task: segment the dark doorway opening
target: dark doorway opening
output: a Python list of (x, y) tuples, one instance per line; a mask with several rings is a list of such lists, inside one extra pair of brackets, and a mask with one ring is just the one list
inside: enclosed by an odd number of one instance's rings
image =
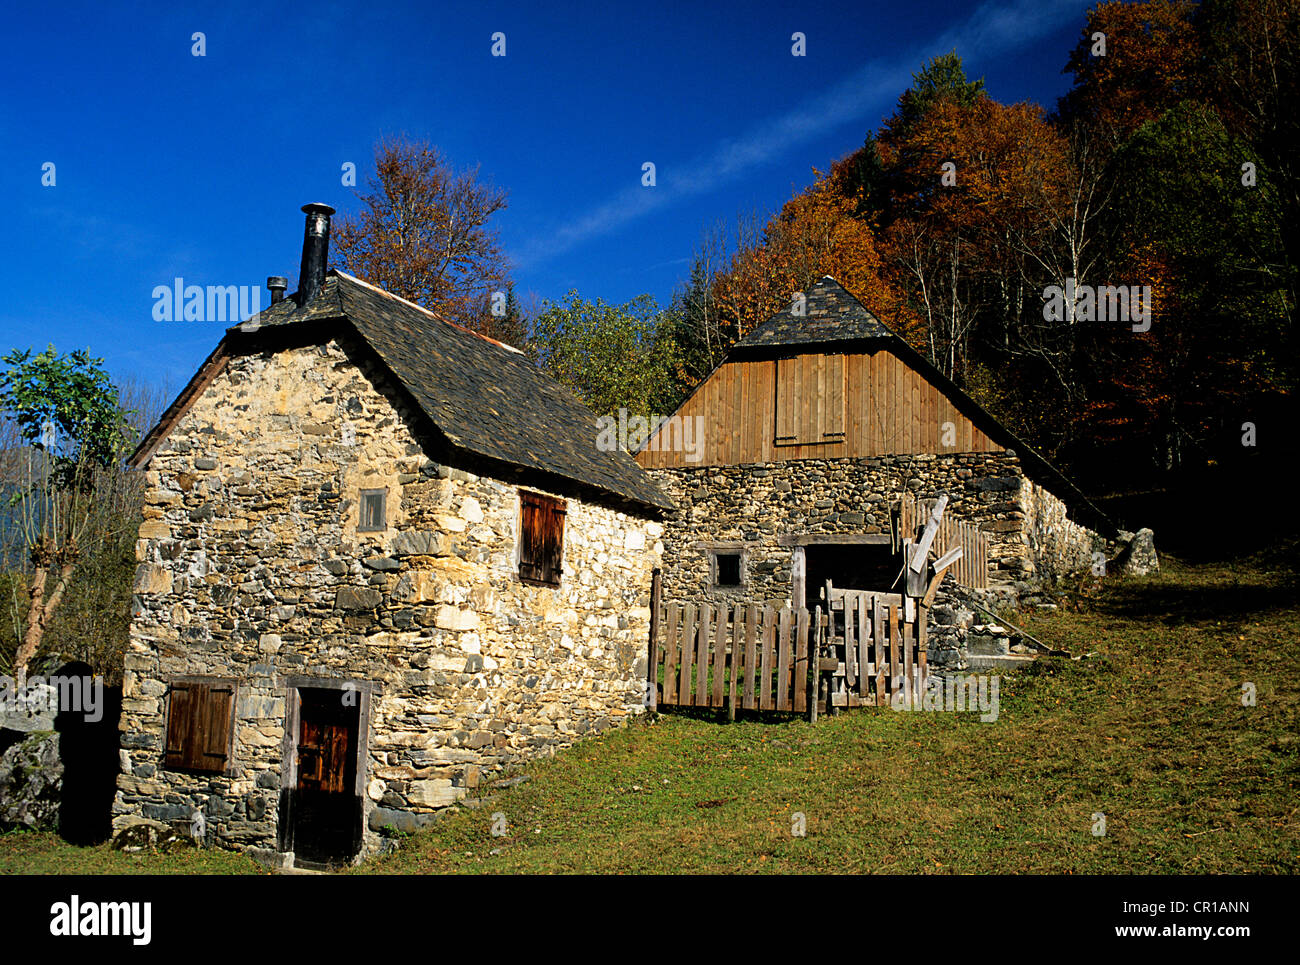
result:
[(281, 812), (283, 848), (294, 852), (296, 864), (331, 866), (348, 863), (360, 851), (362, 804), (357, 786), (360, 710), (356, 692), (348, 690), (300, 688), (298, 717), (293, 748), (295, 782), (284, 791)]
[[(80, 694), (68, 692), (66, 682), (54, 728), (59, 732), (59, 754), (64, 768), (59, 815), (59, 833), (67, 842), (83, 846), (101, 843), (110, 837), (112, 829), (112, 808), (120, 765), (119, 725), (122, 699), (122, 688), (105, 686), (101, 678), (97, 689), (92, 666), (75, 660), (63, 666), (55, 675), (58, 680), (73, 683), (72, 689)], [(71, 705), (63, 705), (64, 697), (72, 697)]]
[(820, 604), (825, 584), (829, 578), (835, 588), (887, 592), (899, 592), (893, 584), (902, 566), (901, 557), (892, 551), (888, 542), (876, 543), (860, 543), (812, 544), (805, 546), (806, 598), (804, 605), (810, 609)]

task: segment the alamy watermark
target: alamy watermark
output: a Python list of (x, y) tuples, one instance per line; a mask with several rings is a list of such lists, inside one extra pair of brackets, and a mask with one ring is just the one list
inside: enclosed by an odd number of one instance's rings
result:
[(999, 719), (999, 703), (1000, 677), (996, 676), (959, 674), (948, 678), (931, 675), (909, 687), (907, 681), (900, 677), (894, 679), (894, 691), (890, 700), (891, 709), (901, 711), (942, 712), (979, 712), (981, 722), (991, 723)]
[(158, 285), (153, 290), (153, 318), (157, 321), (209, 321), (238, 322), (246, 320), (260, 311), (261, 286), (186, 285), (183, 278), (176, 276), (172, 286)]
[(629, 416), (627, 408), (619, 408), (617, 417), (610, 415), (602, 416), (596, 421), (600, 430), (596, 440), (597, 450), (610, 452), (622, 449), (634, 453), (644, 445), (647, 451), (682, 451), (687, 462), (699, 462), (703, 456), (704, 416)]
[(1074, 277), (1068, 277), (1065, 286), (1049, 285), (1044, 290), (1043, 318), (1047, 321), (1091, 322), (1118, 321), (1132, 323), (1133, 332), (1147, 332), (1151, 325), (1152, 290), (1150, 285), (1136, 286), (1107, 286), (1077, 285)]
[(102, 719), (104, 707), (102, 676), (54, 676), (47, 678), (40, 676), (27, 677), (25, 670), (20, 672), (17, 678), (0, 675), (0, 713), (37, 714), (82, 713), (87, 723), (97, 723)]

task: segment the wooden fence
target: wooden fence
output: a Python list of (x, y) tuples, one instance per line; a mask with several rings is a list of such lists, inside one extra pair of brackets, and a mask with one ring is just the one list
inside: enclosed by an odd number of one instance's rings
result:
[(928, 671), (925, 607), (916, 607), (912, 620), (906, 619), (906, 612), (901, 595), (849, 590), (835, 590), (828, 584), (831, 618), (822, 652), (836, 662), (829, 681), (831, 707), (885, 706), (901, 686), (913, 693), (924, 689)]
[(810, 661), (816, 643), (815, 624), (825, 622), (819, 607), (815, 610), (737, 605), (733, 607), (670, 603), (662, 608), (657, 640), (652, 641), (651, 663), (658, 691), (653, 702), (659, 706), (727, 708), (733, 718), (737, 708), (802, 712), (808, 710), (811, 684)]
[[(963, 555), (949, 571), (955, 581), (968, 588), (988, 588), (988, 540), (975, 524), (961, 520), (947, 513), (941, 519), (932, 547), (937, 557), (958, 546), (963, 550)], [(918, 526), (924, 525), (934, 506), (936, 500), (918, 500), (910, 495), (905, 495), (900, 499), (897, 536), (902, 539), (914, 537)]]
[(907, 621), (900, 595), (831, 589), (830, 611), (752, 605), (718, 606), (707, 603), (654, 603), (651, 638), (649, 703), (652, 708), (687, 707), (726, 709), (733, 720), (738, 709), (808, 713), (815, 721), (818, 710), (885, 705), (900, 686), (923, 687), (927, 671), (925, 609), (918, 607)]

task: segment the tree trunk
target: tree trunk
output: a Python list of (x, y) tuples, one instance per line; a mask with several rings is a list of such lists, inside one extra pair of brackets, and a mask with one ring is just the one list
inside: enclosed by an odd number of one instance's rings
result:
[(60, 601), (73, 569), (73, 564), (65, 564), (61, 569), (58, 582), (48, 600), (44, 600), (44, 593), (48, 578), (48, 567), (38, 565), (33, 574), (29, 591), (30, 599), (26, 629), (21, 644), (15, 654), (13, 667), (15, 674), (26, 672), (28, 664), (37, 652), (49, 621)]

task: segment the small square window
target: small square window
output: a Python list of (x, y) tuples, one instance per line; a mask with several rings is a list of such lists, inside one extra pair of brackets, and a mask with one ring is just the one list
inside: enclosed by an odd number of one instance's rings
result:
[(381, 531), (387, 529), (386, 518), (386, 490), (362, 490), (360, 494), (360, 505), (358, 531)]
[(742, 585), (741, 572), (741, 554), (737, 552), (715, 552), (714, 557), (715, 585), (721, 587), (738, 587)]

